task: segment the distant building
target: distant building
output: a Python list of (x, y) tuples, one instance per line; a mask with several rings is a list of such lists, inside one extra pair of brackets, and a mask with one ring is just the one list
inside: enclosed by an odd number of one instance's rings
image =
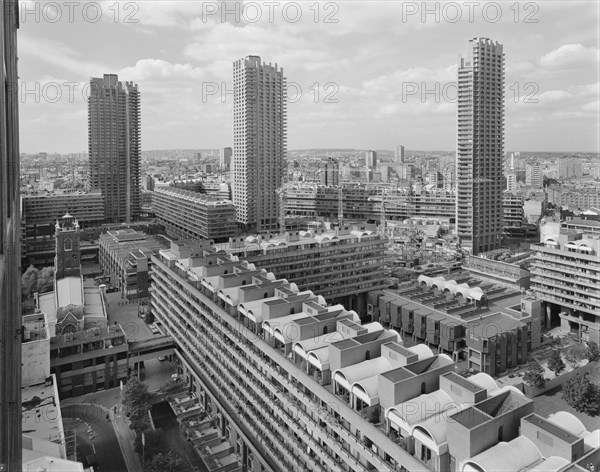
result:
[(165, 227), (167, 234), (173, 237), (189, 239), (225, 240), (238, 232), (235, 216), (236, 212), (231, 200), (223, 199), (217, 196), (212, 196), (174, 188), (162, 188), (154, 191), (152, 198), (152, 205), (157, 221)]
[(538, 162), (534, 162), (536, 163), (526, 165), (525, 171), (526, 175), (526, 185), (530, 186), (536, 189), (541, 189), (543, 185), (543, 175), (541, 166)]
[(405, 150), (403, 145), (398, 145), (396, 148), (395, 159), (396, 163), (403, 164), (405, 161)]
[(107, 222), (128, 222), (138, 217), (141, 211), (140, 184), (141, 147), (140, 136), (140, 96), (137, 84), (119, 81), (116, 74), (104, 74), (103, 78), (92, 78), (90, 82), (90, 95), (88, 99), (89, 174), (91, 190), (101, 190), (104, 197), (105, 215)]
[(337, 186), (339, 183), (339, 175), (340, 171), (339, 166), (339, 162), (335, 159), (331, 157), (328, 157), (324, 164), (324, 168), (321, 169), (320, 177), (320, 181), (321, 185), (330, 186)]
[(234, 148), (232, 170), (232, 190), (237, 220), (246, 230), (253, 231), (274, 230), (278, 228), (279, 200), (276, 191), (283, 183), (286, 176), (287, 123), (286, 118), (286, 80), (281, 69), (276, 65), (262, 63), (260, 56), (248, 56), (234, 62)]
[(153, 191), (155, 187), (155, 181), (152, 175), (148, 174), (146, 177), (146, 190), (151, 191)]
[(583, 164), (582, 159), (574, 157), (562, 157), (558, 159), (558, 178), (560, 179), (581, 178), (583, 174)]
[(474, 255), (498, 248), (500, 244), (503, 212), (502, 207), (502, 182), (504, 150), (504, 79), (505, 75), (503, 45), (486, 38), (475, 38), (470, 41), (467, 54), (460, 58), (458, 70), (458, 116), (456, 175), (457, 188), (456, 201), (456, 217), (457, 233), (461, 246)]
[(220, 152), (220, 156), (219, 163), (221, 170), (230, 170), (231, 166), (231, 161), (233, 152), (231, 147), (224, 147), (226, 148), (221, 148)]
[(377, 166), (377, 153), (374, 151), (370, 150), (365, 152), (365, 165), (368, 170), (371, 170)]
[[(342, 203), (345, 218), (364, 221), (369, 220), (375, 220), (379, 221), (381, 213), (381, 195), (382, 189), (386, 189), (386, 219), (391, 220), (403, 220), (407, 218), (421, 218), (425, 217), (444, 218), (454, 223), (456, 198), (454, 192), (440, 189), (413, 191), (413, 189), (392, 187), (384, 185), (374, 185), (351, 183), (342, 183)], [(286, 190), (286, 215), (292, 218), (315, 218), (320, 217), (331, 220), (337, 217), (339, 205), (339, 195), (337, 187), (327, 187), (323, 185), (297, 184)]]
[(524, 201), (523, 197), (515, 195), (506, 191), (503, 195), (503, 227), (519, 227), (523, 225), (525, 216), (524, 209)]

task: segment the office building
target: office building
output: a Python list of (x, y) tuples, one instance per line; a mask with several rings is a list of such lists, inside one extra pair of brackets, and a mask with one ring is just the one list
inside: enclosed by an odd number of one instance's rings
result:
[[(318, 472), (357, 471), (500, 471), (499, 460), (510, 460), (510, 470), (535, 471), (539, 463), (567, 465), (592, 455), (600, 432), (583, 429), (565, 439), (564, 427), (571, 427), (572, 421), (560, 423), (570, 414), (561, 412), (547, 419), (534, 415), (534, 402), (512, 386), (501, 387), (485, 372), (466, 379), (454, 373), (455, 365), (447, 355), (434, 352), (424, 344), (406, 347), (395, 330), (387, 330), (378, 321), (360, 325), (358, 314), (339, 305), (326, 305), (321, 298), (246, 262), (184, 244), (176, 243), (153, 258), (155, 275), (151, 297), (152, 308), (168, 334), (178, 341), (174, 357), (185, 377), (190, 379), (190, 390), (174, 401), (176, 413), (192, 446), (203, 455), (213, 471), (226, 464), (234, 470), (241, 467), (251, 472), (305, 470)], [(507, 446), (514, 451), (509, 459), (501, 454)], [(516, 452), (526, 446), (527, 455)], [(186, 415), (191, 410), (198, 420)]]
[(538, 162), (534, 162), (536, 163), (526, 165), (525, 169), (525, 173), (526, 185), (530, 186), (536, 189), (541, 189), (543, 185), (543, 175), (541, 166)]
[(159, 249), (168, 248), (169, 241), (161, 235), (152, 236), (130, 229), (110, 230), (99, 236), (99, 262), (105, 276), (110, 277), (110, 284), (121, 292), (122, 296), (128, 299), (144, 298), (149, 296), (151, 264), (151, 255), (157, 253)]
[(487, 38), (475, 38), (469, 42), (469, 51), (460, 58), (458, 70), (458, 108), (456, 177), (457, 181), (456, 208), (457, 235), (463, 248), (475, 255), (479, 253), (499, 248), (502, 229), (502, 183), (504, 148), (504, 54), (502, 45)]
[(103, 78), (91, 78), (90, 83), (90, 93), (88, 99), (89, 177), (91, 190), (101, 190), (104, 197), (105, 217), (107, 222), (129, 222), (139, 216), (141, 209), (141, 177), (140, 173), (141, 155), (140, 126), (140, 96), (137, 84), (119, 81), (116, 74), (104, 74)]
[(295, 231), (282, 234), (263, 234), (231, 238), (228, 244), (219, 244), (215, 247), (246, 261), (274, 273), (278, 278), (283, 278), (297, 285), (300, 290), (310, 290), (314, 293), (323, 297), (330, 303), (340, 303), (347, 307), (360, 311), (366, 311), (366, 294), (370, 291), (387, 287), (388, 283), (383, 268), (385, 245), (385, 240), (377, 233), (374, 225), (346, 225), (342, 227), (322, 226), (317, 225), (308, 231)]
[(557, 167), (558, 173), (558, 179), (566, 179), (575, 178), (580, 179), (583, 174), (583, 160), (579, 158), (573, 157), (562, 157), (558, 159)]
[(6, 0), (2, 5), (0, 12), (0, 23), (2, 27), (2, 44), (0, 48), (3, 67), (1, 74), (2, 82), (0, 93), (0, 102), (2, 106), (0, 110), (0, 220), (0, 467), (8, 471), (21, 470), (21, 335), (20, 243), (19, 239), (21, 230), (19, 197), (20, 171), (18, 117), (19, 92), (17, 66), (17, 37), (19, 2), (12, 0)]
[(371, 170), (377, 167), (377, 155), (376, 151), (375, 151), (370, 150), (365, 152), (365, 165), (367, 169), (367, 170)]
[(600, 343), (600, 235), (592, 233), (583, 233), (573, 230), (562, 229), (558, 234), (549, 236), (539, 244), (532, 245), (531, 249), (535, 251), (531, 271), (531, 288), (535, 296), (545, 303), (544, 328), (549, 329), (560, 326), (564, 332), (573, 334), (581, 341)]
[(405, 150), (403, 145), (399, 145), (396, 147), (395, 160), (397, 164), (403, 164), (405, 161)]
[(219, 161), (220, 169), (223, 171), (229, 171), (231, 167), (231, 161), (233, 152), (231, 147), (224, 147), (226, 148), (221, 148), (220, 153)]
[(152, 201), (152, 207), (158, 222), (165, 227), (167, 234), (172, 237), (188, 239), (202, 239), (222, 241), (238, 233), (238, 228), (235, 217), (236, 211), (231, 201), (216, 195), (209, 195), (170, 187), (157, 189), (153, 192)]
[(232, 191), (237, 220), (245, 230), (276, 230), (278, 226), (278, 209), (279, 199), (276, 191), (286, 179), (286, 163), (285, 159), (287, 146), (286, 80), (282, 69), (275, 65), (262, 63), (259, 56), (248, 56), (236, 61), (233, 66), (234, 72), (234, 143), (232, 177), (233, 186)]

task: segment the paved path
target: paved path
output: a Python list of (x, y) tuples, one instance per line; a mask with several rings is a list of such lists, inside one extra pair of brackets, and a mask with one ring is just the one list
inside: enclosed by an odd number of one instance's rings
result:
[[(118, 436), (115, 424), (106, 419), (107, 412), (104, 408), (94, 404), (72, 404), (66, 405), (62, 404), (62, 415), (66, 418), (72, 418), (87, 424), (91, 429), (93, 436), (90, 436), (88, 442), (93, 445), (96, 455), (99, 470), (115, 472), (135, 472), (143, 470), (129, 468), (128, 457), (128, 451), (124, 449)], [(120, 446), (122, 454), (116, 453), (116, 448)]]
[[(97, 421), (100, 423), (106, 422), (106, 415), (109, 415), (113, 429), (115, 438), (118, 442), (126, 468), (127, 469), (114, 469), (115, 472), (125, 471), (130, 472), (143, 472), (142, 464), (138, 455), (134, 450), (134, 443), (135, 435), (132, 429), (130, 429), (128, 420), (120, 410), (120, 388), (112, 389), (63, 400), (61, 403), (63, 410), (69, 410), (72, 408), (81, 409), (85, 412), (90, 413), (94, 413), (96, 408), (102, 412), (101, 416), (97, 412), (94, 417), (100, 416), (102, 418)], [(97, 456), (99, 460), (99, 464), (102, 465), (103, 453), (97, 448)], [(105, 451), (109, 455), (114, 454), (114, 443), (113, 450)], [(102, 468), (102, 470), (113, 472), (112, 468)]]

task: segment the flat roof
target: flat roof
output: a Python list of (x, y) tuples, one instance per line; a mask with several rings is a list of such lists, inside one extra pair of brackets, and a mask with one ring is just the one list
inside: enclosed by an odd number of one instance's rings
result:
[(484, 423), (492, 418), (474, 407), (471, 407), (459, 412), (450, 418), (455, 421), (469, 429)]
[(457, 384), (461, 387), (474, 392), (485, 390), (484, 388), (469, 381), (465, 378), (458, 374), (454, 372), (450, 372), (442, 376), (446, 378)]
[[(26, 387), (21, 389), (22, 399), (22, 431), (23, 435), (42, 440), (54, 442), (60, 445), (61, 437), (61, 431), (60, 427), (61, 417), (58, 398), (54, 396), (55, 391), (53, 381), (48, 385), (44, 382)], [(36, 396), (39, 400), (33, 401)]]
[(566, 430), (547, 420), (535, 414), (532, 414), (522, 419), (525, 421), (532, 424), (537, 426), (547, 432), (553, 436), (561, 439), (570, 443), (574, 443), (582, 439)]
[(394, 383), (395, 383), (414, 377), (416, 374), (407, 370), (403, 367), (400, 367), (393, 370), (380, 374), (382, 376)]
[(473, 334), (484, 338), (488, 338), (526, 326), (526, 324), (519, 320), (503, 313), (497, 313), (488, 316), (468, 321), (467, 322), (469, 331)]

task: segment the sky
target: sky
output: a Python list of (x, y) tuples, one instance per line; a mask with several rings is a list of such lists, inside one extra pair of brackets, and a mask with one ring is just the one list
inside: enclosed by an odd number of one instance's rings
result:
[(599, 1), (480, 2), (316, 1), (285, 2), (149, 1), (22, 1), (20, 7), (20, 27), (18, 34), (21, 152), (87, 152), (87, 95), (90, 78), (116, 72), (120, 80), (137, 82), (141, 93), (142, 150), (232, 147), (233, 135), (233, 61), (249, 55), (260, 55), (263, 61), (283, 67), (288, 84), (288, 149), (326, 148), (393, 149), (400, 143), (410, 150), (455, 150), (456, 133), (456, 81), (458, 60), (473, 37), (487, 37), (505, 46), (505, 150), (514, 151), (599, 152)]

